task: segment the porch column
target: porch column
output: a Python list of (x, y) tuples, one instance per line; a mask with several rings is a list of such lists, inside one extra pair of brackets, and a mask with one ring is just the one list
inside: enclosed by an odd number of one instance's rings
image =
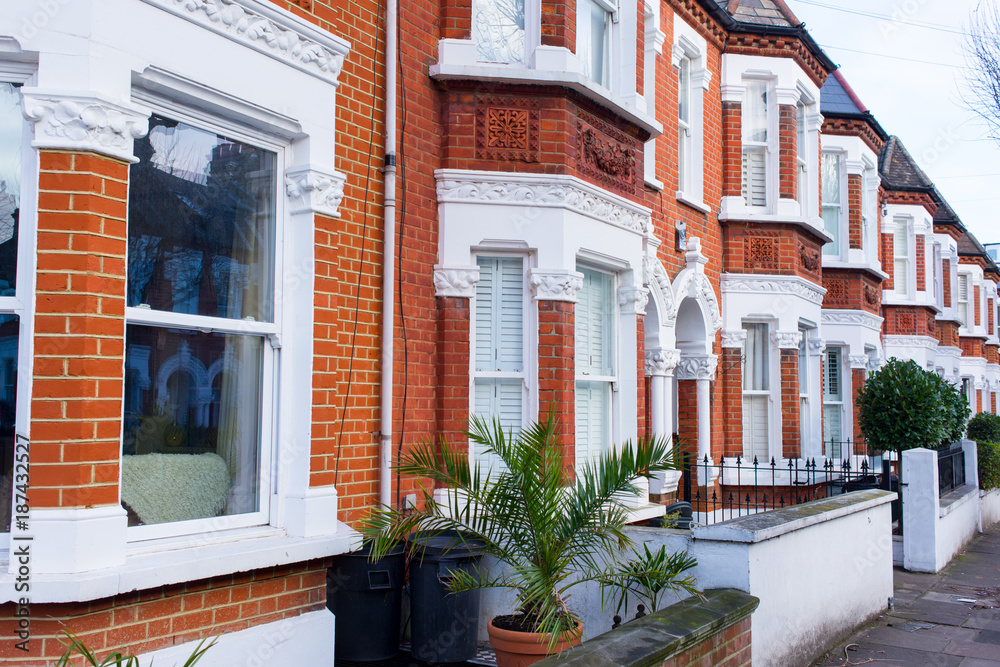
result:
[[(698, 443), (697, 461), (698, 465), (698, 485), (706, 485), (713, 483), (718, 474), (712, 467), (714, 463), (711, 454), (711, 382), (714, 378), (718, 360), (717, 355), (682, 356), (676, 372), (679, 380), (696, 380)], [(707, 477), (705, 462), (706, 456), (708, 460), (708, 468)]]
[[(650, 378), (650, 393), (651, 435), (671, 437), (671, 417), (674, 411), (674, 404), (671, 378), (680, 358), (680, 351), (658, 348), (646, 352), (645, 358), (645, 375)], [(679, 481), (682, 475), (681, 471), (666, 471), (657, 474), (649, 483), (650, 494), (662, 494), (675, 492)]]
[(788, 332), (778, 332), (772, 334), (772, 342), (778, 348), (780, 356), (780, 386), (782, 425), (781, 435), (782, 439), (781, 456), (786, 459), (797, 458), (801, 456), (800, 396), (799, 387), (798, 352), (802, 335), (800, 331)]

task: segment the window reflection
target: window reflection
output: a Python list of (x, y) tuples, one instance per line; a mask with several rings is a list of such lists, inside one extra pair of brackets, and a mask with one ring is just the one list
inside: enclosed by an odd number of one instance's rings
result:
[(479, 61), (506, 63), (520, 63), (524, 61), (525, 53), (525, 0), (475, 0), (474, 10), (477, 52)]
[(19, 88), (13, 84), (0, 82), (0, 296), (13, 296), (15, 291), (17, 256), (18, 221), (20, 204), (21, 159), (22, 133), (23, 124)]
[(13, 315), (0, 315), (0, 467), (0, 523), (0, 532), (10, 532), (15, 437), (15, 417), (17, 393), (17, 370), (19, 327), (18, 317)]

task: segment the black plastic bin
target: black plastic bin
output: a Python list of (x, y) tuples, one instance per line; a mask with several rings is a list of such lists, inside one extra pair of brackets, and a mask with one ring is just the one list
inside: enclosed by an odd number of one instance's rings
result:
[(335, 616), (335, 661), (377, 661), (392, 658), (398, 652), (400, 635), (400, 615), (405, 561), (404, 546), (400, 544), (392, 549), (388, 555), (373, 564), (369, 560), (369, 549), (367, 545), (361, 550), (335, 557), (327, 573), (327, 606)]
[(411, 554), (410, 569), (411, 646), (413, 659), (431, 663), (449, 663), (464, 662), (476, 656), (480, 603), (480, 590), (452, 593), (449, 586), (453, 571), (476, 568), (481, 555), (481, 543), (472, 540), (458, 541), (454, 534), (443, 533), (431, 535), (414, 535), (409, 538), (410, 545), (415, 544), (417, 549)]

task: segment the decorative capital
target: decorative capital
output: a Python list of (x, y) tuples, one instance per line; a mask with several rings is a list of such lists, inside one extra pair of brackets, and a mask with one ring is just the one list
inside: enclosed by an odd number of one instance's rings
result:
[(851, 369), (867, 369), (870, 362), (869, 356), (865, 354), (860, 355), (849, 355), (849, 361)]
[(808, 348), (811, 355), (818, 355), (822, 353), (826, 346), (826, 341), (821, 338), (816, 337), (808, 339)]
[(771, 334), (771, 340), (774, 345), (780, 349), (798, 349), (802, 339), (802, 333), (798, 331), (790, 332), (783, 332), (779, 331)]
[(680, 350), (656, 349), (647, 352), (645, 355), (645, 376), (669, 376), (677, 366), (681, 358)]
[(735, 330), (722, 331), (722, 348), (741, 348), (744, 346), (747, 336), (746, 330), (742, 329)]
[(716, 355), (705, 355), (703, 356), (682, 356), (678, 364), (674, 375), (680, 380), (713, 380), (716, 372), (718, 359)]
[(85, 94), (41, 90), (36, 88), (23, 88), (22, 93), (24, 118), (35, 125), (33, 147), (97, 153), (132, 163), (138, 162), (133, 153), (133, 139), (144, 137), (148, 131), (149, 110), (134, 104), (114, 102), (95, 93)]
[(649, 290), (644, 287), (632, 287), (621, 287), (618, 291), (618, 302), (623, 314), (630, 315), (644, 315), (649, 297)]
[(453, 267), (435, 266), (433, 276), (436, 297), (453, 297), (470, 298), (475, 295), (475, 287), (480, 278), (480, 272), (478, 267), (471, 266), (461, 267)]
[(530, 269), (529, 279), (534, 299), (538, 301), (562, 301), (575, 303), (577, 293), (583, 286), (583, 274), (575, 271)]
[(305, 165), (292, 168), (286, 171), (285, 178), (286, 193), (290, 204), (290, 213), (295, 214), (305, 212), (311, 212), (332, 217), (340, 217), (339, 206), (343, 198), (346, 175), (332, 170), (327, 170), (310, 165)]

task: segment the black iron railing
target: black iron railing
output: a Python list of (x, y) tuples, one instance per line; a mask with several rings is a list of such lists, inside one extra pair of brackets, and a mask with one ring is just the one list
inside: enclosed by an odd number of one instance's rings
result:
[(942, 496), (952, 490), (966, 483), (965, 472), (965, 451), (959, 447), (954, 447), (950, 449), (938, 451), (939, 495)]
[(768, 511), (857, 490), (890, 487), (883, 480), (885, 474), (881, 457), (854, 456), (836, 461), (829, 459), (790, 459), (780, 464), (773, 458), (763, 463), (756, 457), (749, 461), (740, 456), (711, 462), (706, 456), (695, 465), (687, 455), (682, 488), (684, 499), (692, 504), (695, 522), (706, 525), (741, 516)]

